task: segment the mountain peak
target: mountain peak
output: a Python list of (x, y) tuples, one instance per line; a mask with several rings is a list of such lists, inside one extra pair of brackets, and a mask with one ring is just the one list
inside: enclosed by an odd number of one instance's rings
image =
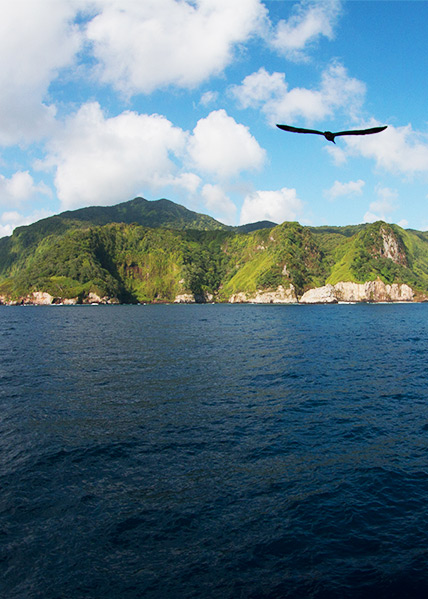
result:
[(164, 198), (157, 200), (150, 201), (142, 197), (137, 198), (111, 206), (93, 206), (64, 212), (59, 215), (63, 219), (89, 222), (94, 225), (103, 225), (114, 222), (121, 222), (127, 224), (135, 223), (144, 226), (157, 228), (162, 227), (182, 230), (186, 229), (209, 230), (226, 230), (230, 228), (209, 216), (197, 213)]

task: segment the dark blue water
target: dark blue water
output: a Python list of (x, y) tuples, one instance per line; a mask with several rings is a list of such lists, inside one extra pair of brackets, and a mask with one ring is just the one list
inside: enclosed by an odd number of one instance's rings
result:
[(1, 307), (0, 312), (0, 595), (8, 599), (159, 598), (422, 598), (428, 595), (428, 305), (259, 306), (215, 305), (195, 306)]

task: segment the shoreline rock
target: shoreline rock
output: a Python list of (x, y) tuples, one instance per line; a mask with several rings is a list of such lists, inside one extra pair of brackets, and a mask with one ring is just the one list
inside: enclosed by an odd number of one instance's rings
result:
[(298, 301), (294, 286), (290, 283), (290, 287), (286, 289), (281, 285), (275, 290), (265, 291), (259, 290), (254, 294), (249, 294), (245, 292), (239, 292), (231, 296), (228, 301), (230, 303), (263, 303), (267, 304), (272, 303), (280, 304), (289, 303), (297, 303)]
[(182, 293), (184, 294), (179, 294), (175, 297), (174, 302), (175, 303), (187, 304), (196, 303), (196, 301), (194, 295), (190, 293)]
[[(416, 292), (406, 284), (385, 284), (381, 279), (361, 283), (339, 281), (334, 285), (329, 284), (308, 290), (299, 298), (292, 283), (286, 290), (281, 284), (276, 290), (259, 290), (254, 293), (238, 292), (230, 296), (224, 303), (283, 304), (326, 304), (349, 303), (411, 303), (428, 302), (428, 297), (420, 292)], [(4, 295), (0, 295), (0, 305), (14, 306), (19, 305), (95, 305), (99, 304), (104, 305), (121, 304), (116, 297), (100, 296), (92, 292), (82, 298), (67, 298), (55, 297), (46, 292), (36, 291), (29, 295), (13, 300)], [(190, 293), (177, 294), (174, 300), (165, 303), (188, 304), (215, 302), (216, 298), (210, 294), (206, 296), (196, 296)]]
[(27, 306), (32, 305), (38, 306), (49, 305), (57, 305), (98, 304), (120, 304), (119, 298), (106, 296), (101, 297), (94, 293), (90, 292), (86, 297), (82, 298), (75, 297), (73, 298), (67, 298), (55, 297), (46, 292), (36, 291), (28, 295), (15, 299), (11, 299), (3, 295), (0, 296), (0, 305), (6, 305), (10, 306), (23, 305)]
[(378, 278), (376, 281), (369, 281), (364, 283), (344, 282), (339, 282), (334, 285), (329, 284), (318, 288), (310, 289), (303, 294), (299, 299), (299, 303), (305, 304), (349, 302), (413, 302), (415, 295), (413, 289), (406, 284), (386, 284)]

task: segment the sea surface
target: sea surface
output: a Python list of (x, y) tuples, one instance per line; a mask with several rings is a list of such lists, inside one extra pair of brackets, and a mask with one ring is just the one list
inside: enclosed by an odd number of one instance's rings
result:
[(0, 597), (7, 599), (113, 599), (398, 598), (428, 598), (428, 304), (306, 306), (191, 305), (0, 307)]

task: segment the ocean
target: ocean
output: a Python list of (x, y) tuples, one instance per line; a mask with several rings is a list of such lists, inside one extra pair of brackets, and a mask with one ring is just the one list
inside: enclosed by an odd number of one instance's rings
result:
[(147, 599), (400, 598), (425, 599), (428, 595), (428, 304), (363, 304), (359, 305), (193, 305), (0, 307), (0, 596), (9, 599)]

